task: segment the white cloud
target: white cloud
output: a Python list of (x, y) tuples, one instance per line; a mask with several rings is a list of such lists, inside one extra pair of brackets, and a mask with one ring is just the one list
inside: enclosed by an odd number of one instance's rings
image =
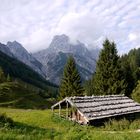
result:
[(78, 1), (74, 0), (52, 0), (19, 0), (0, 0), (1, 5), (0, 6), (0, 42), (6, 43), (8, 41), (16, 40), (22, 43), (27, 50), (31, 51), (36, 51), (40, 49), (46, 48), (49, 44), (54, 35), (64, 33), (70, 36), (74, 40), (79, 40), (87, 44), (92, 44), (97, 46), (101, 46), (103, 39), (107, 37), (110, 39), (114, 40), (117, 44), (120, 53), (123, 53), (137, 46), (139, 46), (140, 42), (140, 33), (140, 0), (131, 1), (133, 0), (105, 0), (82, 0)]
[(128, 35), (129, 41), (133, 41), (137, 40), (137, 35), (135, 33), (131, 33)]

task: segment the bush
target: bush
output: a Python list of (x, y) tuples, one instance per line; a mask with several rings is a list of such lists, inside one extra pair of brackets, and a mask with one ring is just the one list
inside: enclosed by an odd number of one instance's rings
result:
[(0, 114), (0, 127), (12, 127), (14, 123), (12, 119), (6, 116), (6, 114)]

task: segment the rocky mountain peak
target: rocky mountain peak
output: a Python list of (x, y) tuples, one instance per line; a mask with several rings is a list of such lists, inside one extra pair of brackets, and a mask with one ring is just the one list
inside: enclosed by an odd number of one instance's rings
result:
[(12, 47), (22, 47), (22, 46), (19, 42), (15, 41), (11, 42), (12, 41), (8, 41), (7, 44), (7, 46)]
[(69, 37), (67, 35), (63, 34), (62, 35), (58, 35), (54, 36), (54, 37), (49, 47), (48, 49), (47, 47), (47, 53), (55, 53), (55, 54), (59, 52), (67, 53), (78, 54), (76, 53), (80, 54), (78, 53), (85, 55), (85, 53), (89, 53), (86, 47), (85, 48), (85, 44), (84, 44), (79, 41), (78, 40), (74, 43), (71, 42)]
[(57, 52), (61, 51), (64, 52), (68, 50), (69, 50), (70, 46), (70, 41), (69, 37), (63, 34), (61, 35), (57, 35), (53, 37), (55, 38), (53, 38), (51, 43), (49, 47), (49, 51), (51, 52), (51, 51), (55, 52), (53, 51)]
[[(27, 50), (18, 42), (17, 41), (10, 42), (10, 41), (7, 42), (7, 46), (11, 50), (12, 53), (16, 53), (18, 50), (20, 53), (28, 53)], [(15, 52), (16, 51), (16, 52)]]
[(8, 47), (4, 44), (0, 43), (0, 51), (1, 51), (6, 54), (12, 57), (13, 57), (13, 55)]
[(67, 35), (63, 34), (61, 35), (55, 35), (53, 38), (52, 42), (67, 42), (68, 44), (69, 40), (69, 37)]

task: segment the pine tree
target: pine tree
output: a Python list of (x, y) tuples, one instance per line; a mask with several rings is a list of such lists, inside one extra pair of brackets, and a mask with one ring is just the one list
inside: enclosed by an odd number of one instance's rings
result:
[(11, 79), (9, 74), (8, 73), (6, 80), (7, 82), (11, 82)]
[(4, 72), (0, 66), (0, 83), (5, 82), (5, 77)]
[(86, 81), (85, 81), (84, 85), (85, 95), (90, 96), (94, 94), (94, 76), (93, 74), (92, 78)]
[(122, 72), (123, 70), (123, 76), (126, 82), (127, 82), (126, 93), (125, 95), (130, 97), (132, 92), (134, 88), (136, 83), (137, 83), (137, 80), (135, 76), (136, 76), (136, 73), (134, 77), (133, 73), (135, 72), (131, 69), (130, 65), (130, 61), (128, 60), (128, 56), (127, 55), (123, 55), (124, 56), (121, 56), (120, 60), (121, 68)]
[(119, 62), (119, 55), (118, 57), (117, 53), (116, 44), (115, 46), (114, 42), (111, 42), (107, 39), (106, 39), (103, 44), (103, 48), (100, 53), (98, 63), (97, 61), (96, 71), (94, 79), (94, 86), (95, 94), (100, 95), (104, 95), (121, 94), (125, 94), (126, 83), (122, 77), (122, 73)]
[(63, 98), (69, 96), (78, 96), (83, 94), (83, 87), (81, 85), (81, 79), (77, 69), (76, 66), (74, 58), (71, 55), (68, 59), (67, 63), (64, 68), (63, 75), (60, 86), (60, 97)]

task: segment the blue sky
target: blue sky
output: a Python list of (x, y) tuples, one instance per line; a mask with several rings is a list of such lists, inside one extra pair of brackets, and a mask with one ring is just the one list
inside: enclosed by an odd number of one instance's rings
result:
[(33, 52), (42, 49), (47, 48), (52, 39), (54, 35), (65, 34), (70, 37), (72, 42), (79, 40), (84, 43), (90, 46), (95, 47), (101, 47), (103, 41), (106, 37), (116, 42), (118, 50), (120, 54), (127, 52), (131, 49), (140, 47), (140, 0), (0, 0), (0, 42), (5, 43), (8, 41), (12, 41), (16, 40), (22, 44), (28, 51)]

